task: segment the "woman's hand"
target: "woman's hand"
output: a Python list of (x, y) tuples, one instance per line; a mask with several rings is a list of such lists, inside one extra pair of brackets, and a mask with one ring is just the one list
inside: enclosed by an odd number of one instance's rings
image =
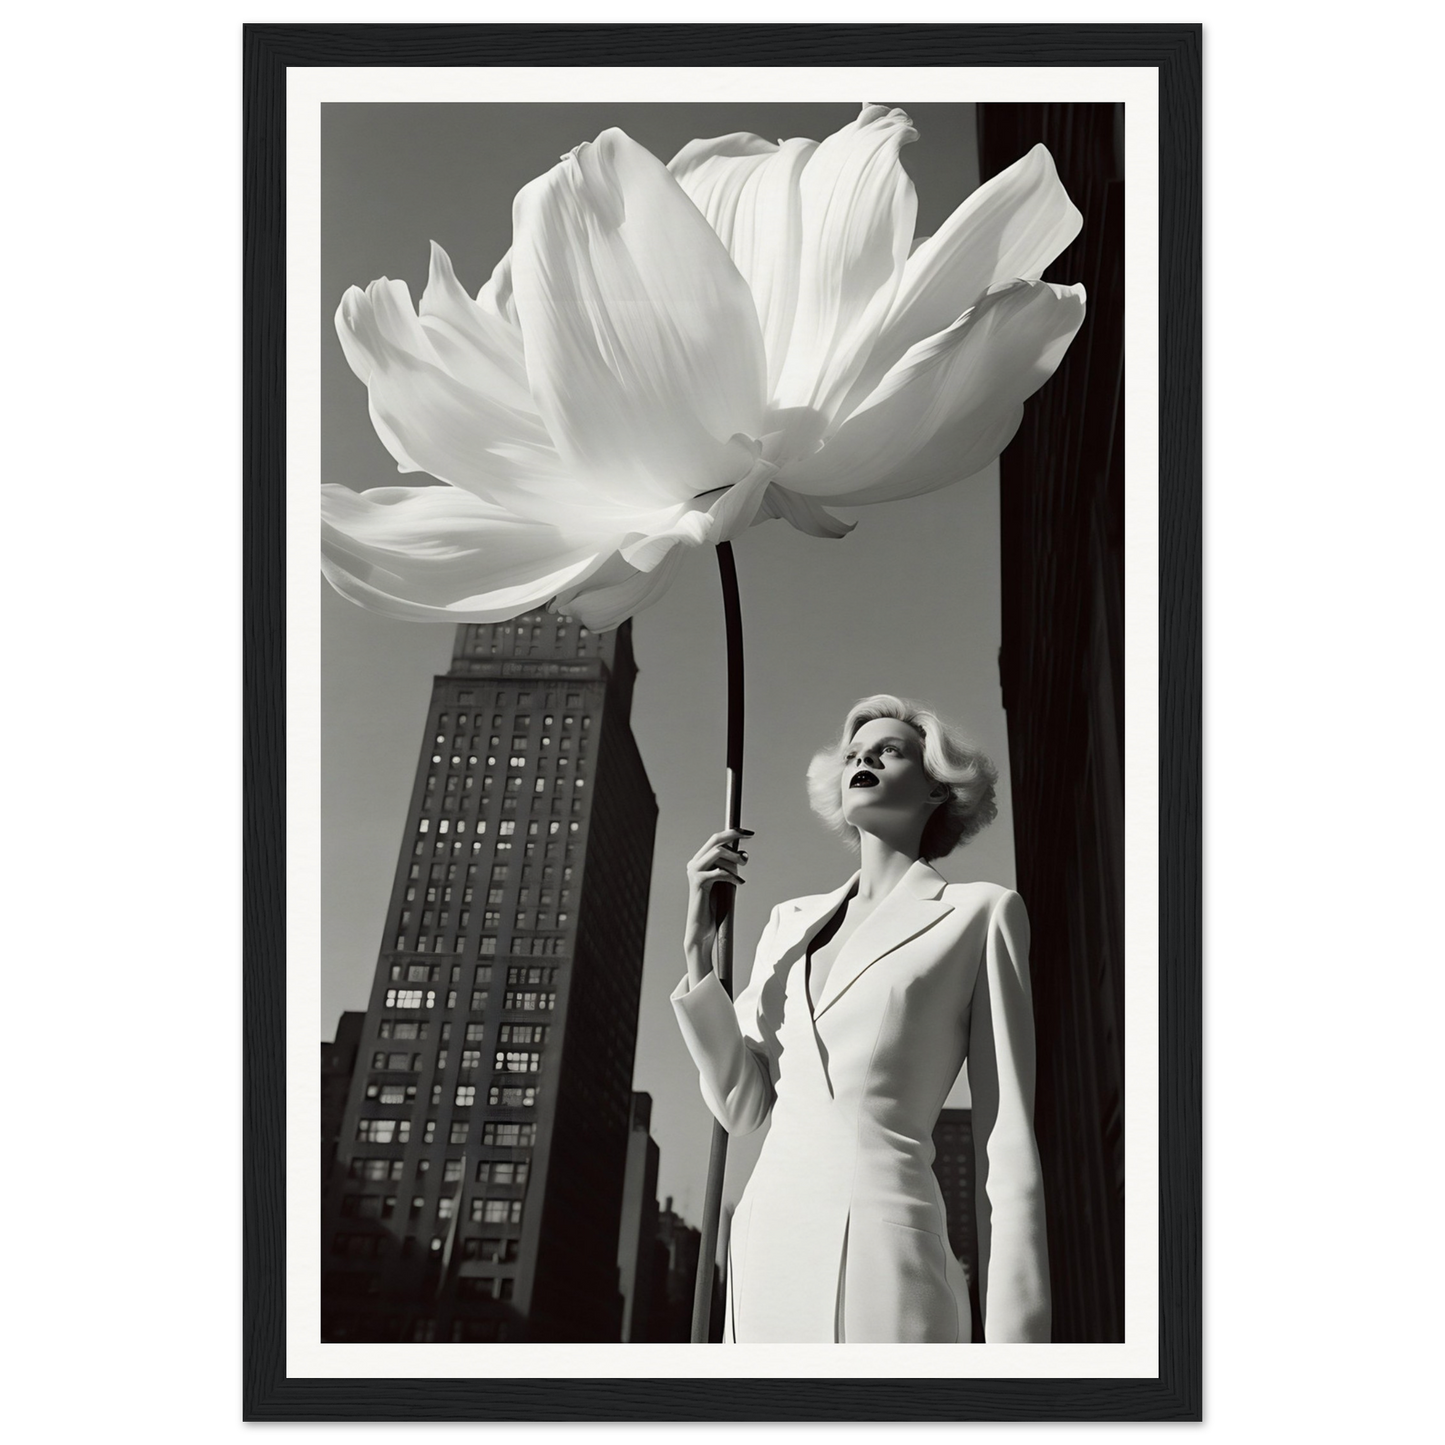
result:
[(690, 984), (696, 984), (712, 970), (712, 956), (717, 927), (713, 907), (713, 889), (716, 884), (744, 884), (740, 870), (749, 856), (738, 847), (742, 838), (754, 836), (751, 829), (726, 829), (712, 835), (687, 865), (689, 895), (684, 944)]

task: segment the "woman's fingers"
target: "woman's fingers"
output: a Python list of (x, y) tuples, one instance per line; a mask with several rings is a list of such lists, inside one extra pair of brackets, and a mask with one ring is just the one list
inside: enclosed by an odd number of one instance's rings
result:
[(725, 882), (739, 884), (745, 884), (746, 880), (739, 875), (723, 868), (720, 868), (694, 875), (698, 882)]
[(747, 861), (748, 854), (734, 843), (716, 841), (719, 835), (714, 835), (690, 861), (689, 868), (699, 868), (709, 866), (722, 858), (730, 858)]

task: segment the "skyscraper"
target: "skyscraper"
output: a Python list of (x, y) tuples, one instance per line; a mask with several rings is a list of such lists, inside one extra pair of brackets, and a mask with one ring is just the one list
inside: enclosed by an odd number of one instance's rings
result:
[(617, 1250), (631, 1111), (631, 1085), (656, 805), (628, 723), (634, 677), (629, 624), (602, 635), (540, 610), (501, 624), (460, 626), (450, 670), (435, 680), (383, 938), (323, 1220), (323, 1338), (359, 1340), (618, 1340), (621, 1324)]
[(974, 1189), (976, 1174), (970, 1109), (944, 1108), (940, 1112), (932, 1134), (935, 1151), (933, 1167), (945, 1202), (949, 1246), (962, 1265), (968, 1282), (972, 1317), (972, 1340), (982, 1342), (983, 1334), (979, 1294), (979, 1262)]

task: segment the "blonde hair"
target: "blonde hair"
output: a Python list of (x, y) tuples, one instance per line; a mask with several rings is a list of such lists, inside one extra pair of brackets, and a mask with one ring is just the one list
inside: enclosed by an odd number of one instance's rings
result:
[(806, 777), (810, 804), (827, 826), (858, 848), (857, 830), (844, 820), (839, 776), (845, 750), (860, 727), (876, 719), (893, 719), (912, 726), (922, 737), (924, 768), (931, 781), (947, 785), (950, 795), (937, 806), (925, 825), (920, 842), (920, 857), (924, 862), (943, 857), (971, 839), (996, 817), (995, 787), (998, 770), (984, 754), (929, 709), (892, 695), (878, 694), (861, 700), (849, 711), (840, 738), (814, 755)]

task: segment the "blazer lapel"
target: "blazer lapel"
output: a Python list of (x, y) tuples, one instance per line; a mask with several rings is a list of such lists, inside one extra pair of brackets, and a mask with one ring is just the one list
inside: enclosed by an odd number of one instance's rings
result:
[[(823, 995), (813, 1014), (815, 1021), (874, 963), (940, 921), (953, 907), (940, 898), (947, 881), (921, 860), (915, 862), (893, 890), (849, 939), (826, 980)], [(833, 906), (819, 916), (815, 933), (853, 885), (852, 879), (846, 888), (831, 896)]]
[(784, 957), (794, 952), (805, 953), (808, 945), (841, 904), (857, 883), (860, 873), (856, 871), (845, 883), (829, 894), (812, 895), (801, 899), (792, 900), (792, 912), (786, 922), (787, 931), (780, 940), (779, 957)]

